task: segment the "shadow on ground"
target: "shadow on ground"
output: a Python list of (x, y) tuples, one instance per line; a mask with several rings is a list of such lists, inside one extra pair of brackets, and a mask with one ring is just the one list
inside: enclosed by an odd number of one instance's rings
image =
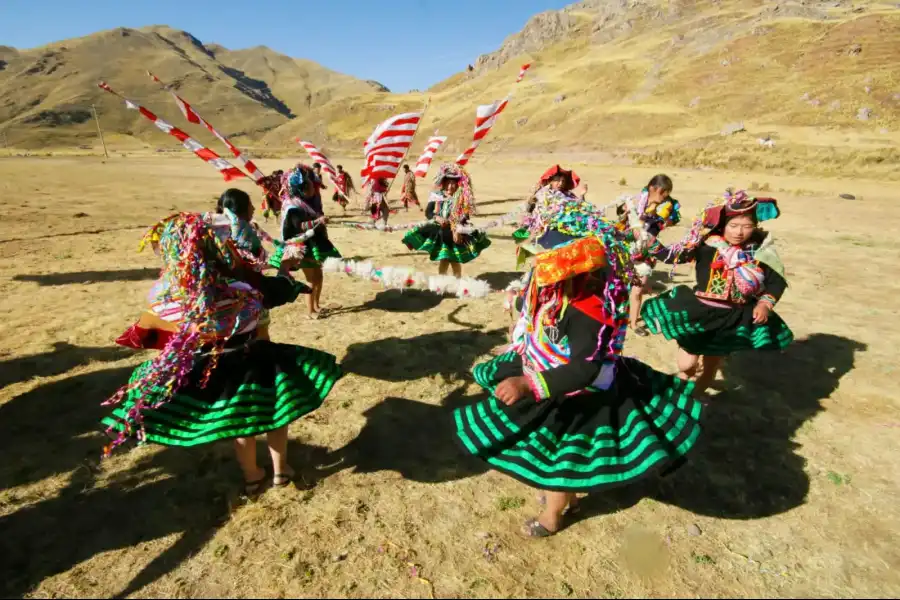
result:
[(48, 286), (58, 286), (76, 284), (87, 284), (100, 282), (153, 280), (159, 277), (160, 270), (156, 268), (141, 268), (110, 271), (90, 271), (66, 273), (56, 273), (36, 275), (16, 275), (11, 279), (22, 282), (34, 282), (43, 287)]
[(411, 381), (439, 374), (447, 380), (457, 378), (468, 373), (475, 359), (488, 353), (491, 349), (505, 341), (506, 329), (495, 329), (488, 331), (447, 331), (431, 333), (409, 338), (392, 337), (349, 345), (342, 363), (345, 372), (386, 381)]
[[(48, 377), (63, 374), (76, 367), (81, 366), (94, 362), (111, 362), (133, 356), (135, 352), (118, 346), (110, 347), (80, 347), (64, 342), (54, 342), (54, 350), (36, 355), (15, 358), (0, 363), (0, 388), (16, 383), (27, 381), (35, 377)], [(4, 409), (4, 406), (0, 406), (0, 415)], [(3, 419), (0, 419), (0, 429), (3, 425)]]
[[(8, 503), (0, 522), (0, 597), (23, 597), (46, 578), (62, 573), (103, 552), (127, 548), (178, 533), (178, 539), (146, 565), (135, 565), (136, 576), (113, 598), (131, 594), (162, 577), (202, 549), (229, 515), (229, 505), (236, 502), (241, 479), (229, 442), (188, 449), (154, 447), (137, 449), (138, 456), (128, 469), (97, 485), (102, 469), (126, 458), (124, 449), (101, 465), (100, 458), (105, 438), (98, 420), (109, 410), (99, 404), (129, 378), (131, 367), (94, 372), (47, 384), (0, 405), (0, 435), (6, 445), (6, 459), (0, 463), (0, 478)], [(21, 496), (11, 488), (37, 482), (52, 475), (65, 477), (65, 485), (56, 495), (16, 509), (15, 504), (29, 502), (34, 492)], [(328, 452), (324, 449), (290, 442), (289, 451), (297, 466), (321, 463)], [(315, 481), (315, 474), (300, 472), (304, 481)]]
[(829, 334), (812, 334), (809, 338), (796, 341), (783, 352), (747, 352), (728, 358), (724, 368), (725, 390), (717, 395), (706, 410), (702, 437), (686, 465), (665, 479), (585, 498), (583, 515), (608, 514), (630, 506), (645, 496), (701, 515), (727, 519), (758, 519), (780, 514), (802, 505), (806, 499), (810, 484), (805, 468), (805, 460), (798, 452), (800, 446), (794, 439), (798, 429), (823, 409), (822, 402), (835, 391), (841, 378), (853, 368), (856, 351), (866, 351), (866, 345), (847, 338)]
[(485, 472), (487, 468), (485, 463), (463, 452), (456, 444), (455, 425), (451, 415), (454, 409), (478, 402), (483, 396), (467, 396), (465, 392), (466, 384), (462, 384), (442, 400), (440, 406), (397, 397), (388, 397), (363, 413), (367, 420), (359, 435), (344, 447), (334, 452), (329, 458), (333, 466), (322, 474), (329, 474), (351, 468), (360, 473), (372, 473), (382, 471), (396, 471), (408, 480), (427, 483), (441, 483), (465, 478)]
[(336, 316), (344, 314), (354, 314), (371, 310), (377, 310), (396, 313), (419, 313), (435, 308), (442, 302), (443, 297), (432, 292), (420, 290), (397, 290), (391, 289), (378, 292), (374, 298), (358, 306), (340, 308), (329, 312), (329, 316)]

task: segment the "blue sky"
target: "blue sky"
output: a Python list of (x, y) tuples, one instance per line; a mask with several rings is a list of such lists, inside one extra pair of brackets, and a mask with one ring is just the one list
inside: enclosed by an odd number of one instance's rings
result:
[(425, 88), (465, 68), (480, 55), (497, 49), (506, 36), (518, 31), (534, 13), (561, 8), (575, 0), (409, 0), (394, 2), (375, 0), (215, 0), (207, 3), (184, 0), (117, 1), (107, 0), (0, 0), (0, 44), (26, 49), (119, 26), (130, 27), (165, 24), (189, 32), (205, 43), (215, 42), (232, 49), (264, 45), (290, 56), (313, 60), (329, 68), (361, 78), (377, 80), (397, 92)]

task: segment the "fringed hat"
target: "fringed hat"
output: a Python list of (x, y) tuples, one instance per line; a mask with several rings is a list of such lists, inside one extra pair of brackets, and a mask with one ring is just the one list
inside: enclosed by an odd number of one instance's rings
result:
[(777, 205), (777, 200), (773, 198), (758, 198), (748, 195), (743, 189), (734, 193), (726, 192), (723, 202), (706, 209), (703, 216), (703, 226), (712, 229), (716, 229), (724, 225), (728, 218), (739, 215), (750, 214), (754, 216), (758, 223), (780, 217), (780, 210)]
[(471, 187), (471, 180), (469, 175), (464, 168), (454, 163), (443, 163), (437, 173), (434, 179), (435, 188), (440, 188), (445, 179), (453, 179), (460, 180), (461, 185), (466, 184)]

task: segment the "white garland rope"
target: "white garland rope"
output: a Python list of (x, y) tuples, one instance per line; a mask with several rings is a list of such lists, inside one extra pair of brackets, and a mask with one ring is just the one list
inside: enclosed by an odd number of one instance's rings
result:
[(493, 291), (487, 282), (472, 278), (457, 278), (447, 275), (427, 275), (407, 267), (375, 266), (369, 261), (347, 261), (329, 256), (323, 263), (323, 272), (342, 273), (357, 278), (380, 283), (386, 289), (404, 290), (408, 289), (427, 290), (440, 295), (451, 295), (461, 298), (484, 298)]

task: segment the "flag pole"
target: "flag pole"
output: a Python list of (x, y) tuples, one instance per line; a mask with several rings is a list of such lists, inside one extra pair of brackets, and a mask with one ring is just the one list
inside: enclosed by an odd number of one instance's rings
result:
[(431, 101), (430, 95), (427, 99), (420, 118), (419, 124), (408, 147), (407, 148), (398, 166), (398, 173), (392, 178), (384, 195), (386, 197), (398, 175), (399, 175), (399, 169), (405, 161), (410, 149), (411, 149), (420, 129), (425, 116)]

